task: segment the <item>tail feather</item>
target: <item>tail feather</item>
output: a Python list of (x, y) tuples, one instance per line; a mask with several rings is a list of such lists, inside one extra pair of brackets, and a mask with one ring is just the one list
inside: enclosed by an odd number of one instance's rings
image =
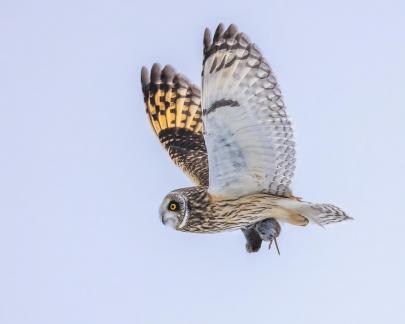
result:
[(309, 220), (321, 226), (341, 222), (346, 220), (353, 219), (349, 216), (342, 210), (336, 206), (329, 204), (317, 204), (307, 203), (308, 205), (304, 209), (302, 214)]
[(351, 217), (338, 207), (330, 204), (319, 204), (301, 201), (299, 200), (283, 199), (278, 202), (278, 205), (295, 213), (297, 213), (312, 222), (322, 226), (343, 221), (352, 219)]

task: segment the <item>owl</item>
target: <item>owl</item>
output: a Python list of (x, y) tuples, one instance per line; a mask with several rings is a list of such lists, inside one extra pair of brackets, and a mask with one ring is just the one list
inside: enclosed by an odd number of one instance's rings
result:
[(155, 62), (150, 72), (143, 66), (141, 73), (141, 82), (147, 114), (152, 128), (173, 161), (191, 178), (195, 186), (173, 190), (163, 200), (158, 211), (162, 223), (179, 231), (198, 233), (214, 233), (233, 230), (241, 230), (246, 238), (246, 248), (248, 252), (255, 252), (259, 250), (263, 241), (269, 242), (269, 248), (274, 240), (278, 251), (277, 240), (281, 230), (280, 222), (304, 227), (311, 222), (322, 226), (351, 219), (346, 213), (334, 205), (311, 203), (294, 196), (290, 189), (295, 167), (295, 145), (291, 124), (287, 116), (279, 85), (269, 65), (256, 45), (232, 24), (225, 30), (223, 24), (219, 24), (212, 38), (209, 29), (204, 30), (203, 46), (202, 91), (168, 64), (162, 69)]

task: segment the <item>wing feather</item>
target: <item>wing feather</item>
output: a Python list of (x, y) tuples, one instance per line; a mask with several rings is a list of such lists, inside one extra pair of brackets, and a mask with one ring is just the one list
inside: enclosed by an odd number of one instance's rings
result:
[(206, 149), (203, 134), (202, 112), (201, 107), (200, 90), (189, 82), (184, 76), (177, 74), (173, 68), (167, 64), (162, 71), (157, 63), (152, 66), (150, 77), (147, 69), (143, 66), (141, 74), (142, 89), (146, 106), (146, 111), (153, 129), (162, 144), (169, 154), (171, 158), (196, 184), (208, 186), (208, 162)]
[(267, 192), (280, 196), (291, 196), (289, 187), (295, 166), (295, 151), (291, 125), (286, 115), (281, 93), (273, 73), (260, 51), (243, 33), (239, 33), (233, 24), (226, 31), (221, 23), (217, 29), (212, 40), (208, 29), (204, 35), (203, 90), (202, 100), (203, 118), (205, 129), (205, 142), (208, 150), (209, 170), (209, 192), (215, 196), (226, 197), (237, 197), (256, 192)]

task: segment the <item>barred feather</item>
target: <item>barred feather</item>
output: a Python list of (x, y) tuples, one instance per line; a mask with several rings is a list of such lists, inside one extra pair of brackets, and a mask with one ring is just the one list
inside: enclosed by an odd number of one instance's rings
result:
[(152, 67), (151, 74), (151, 82), (149, 82), (147, 69), (143, 66), (142, 73), (142, 87), (148, 115), (149, 115), (151, 124), (157, 134), (168, 128), (182, 128), (187, 129), (195, 133), (202, 133), (203, 124), (201, 118), (201, 109), (200, 105), (201, 101), (199, 89), (188, 81), (184, 76), (177, 74), (171, 66), (166, 65), (161, 72), (159, 65), (155, 63)]
[(155, 63), (152, 68), (149, 80), (148, 70), (143, 66), (141, 76), (142, 88), (146, 107), (146, 111), (153, 129), (174, 162), (197, 184), (204, 185), (208, 185), (208, 165), (207, 154), (204, 139), (202, 134), (203, 126), (201, 117), (200, 94), (200, 90), (188, 81), (184, 76), (177, 74), (171, 66), (167, 65), (161, 70), (159, 65)]
[(218, 197), (237, 197), (258, 192), (266, 192), (280, 196), (291, 196), (289, 187), (295, 168), (295, 151), (291, 125), (286, 115), (281, 93), (273, 72), (257, 47), (243, 33), (239, 33), (233, 24), (226, 31), (220, 23), (211, 42), (210, 31), (206, 30), (204, 40), (203, 99), (202, 105), (205, 130), (205, 140), (208, 152), (210, 172), (209, 192)]
[(302, 201), (298, 199), (282, 199), (282, 198), (277, 201), (277, 205), (281, 207), (296, 213), (304, 217), (309, 221), (322, 226), (347, 220), (352, 219), (351, 217), (338, 207), (331, 204), (325, 204), (313, 203)]

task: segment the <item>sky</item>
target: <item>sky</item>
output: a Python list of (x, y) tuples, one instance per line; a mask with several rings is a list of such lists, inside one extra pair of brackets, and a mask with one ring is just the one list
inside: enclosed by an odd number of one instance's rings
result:
[[(404, 202), (405, 128), (405, 3), (399, 0), (373, 1), (306, 1), (276, 0), (239, 2), (231, 1), (100, 1), (0, 0), (0, 322), (6, 324), (103, 324), (312, 323), (405, 323), (405, 223)], [(284, 225), (279, 240), (281, 257), (264, 247), (259, 253), (247, 254), (241, 231), (202, 235), (177, 232), (162, 225), (158, 217), (159, 202), (169, 191), (192, 184), (169, 159), (152, 132), (145, 115), (140, 83), (140, 68), (157, 62), (170, 64), (197, 84), (201, 83), (202, 39), (204, 27), (215, 28), (219, 22), (234, 23), (259, 46), (278, 78), (295, 132), (297, 147), (297, 167), (292, 190), (307, 201), (335, 203), (356, 220), (323, 228), (313, 225), (304, 228)]]

